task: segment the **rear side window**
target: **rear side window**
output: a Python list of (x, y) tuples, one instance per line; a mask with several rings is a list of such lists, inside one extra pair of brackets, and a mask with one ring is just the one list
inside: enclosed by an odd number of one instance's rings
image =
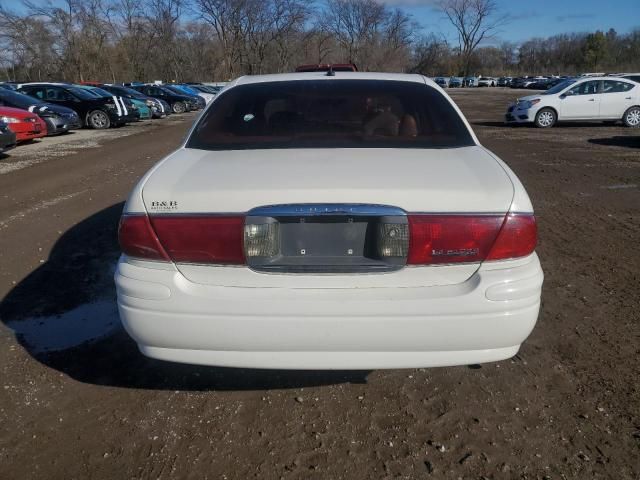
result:
[(45, 100), (45, 90), (42, 88), (25, 88), (20, 90), (24, 92), (27, 94), (35, 97), (41, 100)]
[(622, 81), (606, 80), (603, 86), (603, 93), (619, 93), (628, 91), (632, 89), (633, 85), (630, 83)]
[(448, 148), (474, 145), (470, 132), (460, 116), (443, 95), (428, 85), (413, 82), (358, 80), (305, 80), (249, 84), (232, 88), (221, 93), (199, 121), (187, 143), (188, 148), (219, 150), (280, 148)]

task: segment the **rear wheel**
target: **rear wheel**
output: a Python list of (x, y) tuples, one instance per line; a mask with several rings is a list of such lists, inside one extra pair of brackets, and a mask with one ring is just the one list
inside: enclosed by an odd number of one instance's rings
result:
[(90, 127), (94, 129), (106, 129), (110, 127), (111, 123), (108, 114), (101, 110), (96, 110), (89, 113), (88, 117), (87, 122)]
[(186, 105), (182, 102), (176, 102), (172, 105), (172, 109), (174, 113), (179, 114), (184, 113), (186, 110)]
[(640, 128), (640, 106), (635, 106), (628, 109), (625, 113), (623, 119), (625, 126), (633, 128)]
[(555, 125), (557, 118), (555, 111), (549, 108), (544, 108), (536, 113), (534, 124), (540, 128), (549, 128)]

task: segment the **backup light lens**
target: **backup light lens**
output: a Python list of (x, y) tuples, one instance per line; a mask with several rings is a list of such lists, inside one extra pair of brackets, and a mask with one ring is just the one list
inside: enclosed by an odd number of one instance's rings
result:
[(270, 257), (275, 256), (279, 253), (280, 247), (279, 223), (267, 223), (265, 224), (247, 224), (244, 228), (244, 250), (246, 257)]
[(377, 227), (377, 246), (378, 254), (381, 258), (400, 257), (407, 257), (409, 249), (409, 229), (407, 224), (391, 223), (379, 223)]

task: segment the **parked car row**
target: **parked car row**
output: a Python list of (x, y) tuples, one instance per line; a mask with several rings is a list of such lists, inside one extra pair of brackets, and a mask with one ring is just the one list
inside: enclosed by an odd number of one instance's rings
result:
[(519, 89), (544, 90), (550, 89), (570, 78), (592, 78), (596, 76), (609, 76), (626, 78), (640, 83), (640, 73), (616, 73), (595, 75), (587, 73), (575, 77), (555, 75), (545, 76), (530, 76), (514, 77), (506, 76), (497, 78), (493, 77), (476, 76), (466, 77), (433, 77), (433, 81), (443, 88), (476, 87), (507, 87)]
[(119, 84), (104, 84), (96, 82), (84, 82), (77, 84), (54, 82), (0, 82), (0, 153), (14, 147), (19, 143), (47, 136), (59, 135), (80, 128), (104, 129), (121, 126), (129, 123), (202, 109), (213, 99), (222, 87), (212, 87), (202, 84), (145, 84), (141, 83)]

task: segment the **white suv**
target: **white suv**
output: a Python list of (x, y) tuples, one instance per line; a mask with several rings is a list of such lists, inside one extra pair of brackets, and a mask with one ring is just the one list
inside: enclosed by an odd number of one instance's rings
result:
[(513, 357), (532, 330), (538, 317), (543, 275), (536, 252), (536, 224), (531, 203), (518, 178), (499, 158), (481, 146), (461, 112), (435, 83), (420, 75), (344, 72), (313, 72), (238, 78), (211, 102), (179, 149), (154, 166), (133, 189), (124, 209), (119, 232), (122, 253), (115, 276), (122, 323), (146, 356), (172, 361), (225, 366), (300, 369), (357, 369), (419, 367), (481, 363)]
[(583, 121), (587, 120), (620, 121), (630, 127), (640, 127), (640, 84), (627, 79), (611, 77), (588, 77), (577, 79), (568, 79), (545, 92), (520, 98), (517, 102), (509, 106), (504, 119), (508, 123), (532, 123), (538, 127), (547, 128), (554, 126), (558, 121)]

